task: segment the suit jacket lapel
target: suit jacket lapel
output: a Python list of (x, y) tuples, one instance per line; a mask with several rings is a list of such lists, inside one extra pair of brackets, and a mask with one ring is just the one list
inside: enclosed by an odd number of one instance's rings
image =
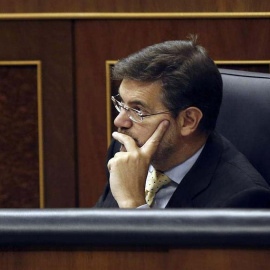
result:
[(180, 208), (184, 207), (187, 208), (194, 207), (192, 199), (204, 190), (210, 185), (212, 177), (219, 162), (220, 157), (222, 153), (222, 145), (220, 136), (216, 134), (211, 134), (208, 139), (204, 148), (201, 154), (198, 159), (194, 165), (184, 178), (177, 188), (170, 200), (166, 208)]
[[(106, 167), (107, 178), (108, 182), (105, 189), (102, 200), (102, 207), (105, 208), (119, 208), (118, 204), (114, 198), (111, 192), (110, 187), (109, 181), (110, 175), (108, 168)], [(108, 152), (106, 164), (108, 164), (109, 160), (113, 157), (114, 157), (115, 153), (119, 152), (121, 144), (117, 141), (113, 139), (111, 144), (108, 150)]]
[(103, 207), (106, 208), (119, 208), (117, 201), (115, 200), (110, 190), (109, 190), (108, 194), (105, 201), (104, 200)]

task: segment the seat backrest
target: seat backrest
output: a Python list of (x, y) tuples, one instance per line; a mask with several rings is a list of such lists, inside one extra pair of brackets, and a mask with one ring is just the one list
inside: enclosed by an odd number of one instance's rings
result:
[(223, 100), (218, 120), (216, 129), (234, 144), (238, 150), (246, 156), (254, 167), (258, 170), (270, 185), (270, 75), (268, 74), (231, 70), (220, 69), (223, 80)]

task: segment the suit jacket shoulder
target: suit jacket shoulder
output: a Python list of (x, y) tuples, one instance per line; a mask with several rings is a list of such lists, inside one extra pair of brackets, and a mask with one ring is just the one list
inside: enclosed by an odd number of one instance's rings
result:
[(270, 207), (270, 190), (268, 184), (243, 155), (225, 138), (217, 133), (213, 133), (209, 137), (203, 151), (195, 164), (182, 181), (169, 202), (167, 207), (185, 207), (208, 208), (261, 208)]
[(95, 208), (118, 208), (118, 205), (112, 194), (110, 189), (109, 178), (109, 172), (107, 166), (108, 161), (114, 156), (116, 152), (119, 152), (121, 144), (117, 141), (113, 139), (111, 144), (108, 150), (106, 165), (107, 180), (107, 184), (106, 185), (103, 193), (94, 207)]

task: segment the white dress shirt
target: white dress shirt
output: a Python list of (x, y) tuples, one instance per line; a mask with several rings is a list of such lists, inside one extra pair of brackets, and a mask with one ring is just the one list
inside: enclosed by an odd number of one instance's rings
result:
[[(178, 165), (167, 171), (163, 172), (166, 175), (172, 180), (170, 183), (162, 187), (156, 194), (153, 203), (150, 208), (149, 204), (145, 204), (137, 208), (138, 209), (144, 209), (161, 208), (165, 208), (176, 189), (186, 175), (195, 163), (200, 155), (204, 147), (204, 144), (196, 153), (184, 162)], [(154, 169), (152, 165), (150, 165), (148, 173), (147, 178), (150, 177), (150, 174), (153, 170)]]

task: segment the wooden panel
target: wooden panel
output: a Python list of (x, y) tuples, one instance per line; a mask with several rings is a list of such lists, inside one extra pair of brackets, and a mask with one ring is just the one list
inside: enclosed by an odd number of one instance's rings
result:
[(187, 269), (191, 270), (204, 269), (212, 270), (241, 269), (257, 270), (267, 268), (269, 267), (270, 260), (269, 256), (270, 252), (269, 250), (257, 250), (225, 249), (223, 250), (219, 249), (211, 250), (207, 249), (197, 250), (192, 249), (188, 250), (172, 250), (170, 253), (169, 266), (171, 266), (171, 269), (175, 269), (174, 267), (178, 265), (182, 267), (182, 269)]
[(0, 173), (1, 177), (0, 182), (0, 207), (3, 208), (36, 208), (40, 206), (39, 187), (40, 178), (39, 171), (39, 151), (38, 128), (38, 110), (37, 106), (38, 102), (37, 79), (37, 66), (2, 66), (0, 61), (0, 108), (1, 112), (0, 117)]
[(44, 166), (45, 188), (45, 207), (72, 207), (76, 206), (76, 191), (75, 160), (74, 129), (74, 108), (73, 89), (72, 54), (72, 27), (71, 22), (67, 21), (0, 21), (0, 56), (1, 60), (41, 60), (42, 64), (43, 107), (44, 139)]
[(77, 270), (75, 269), (86, 270), (97, 270), (101, 269), (106, 270), (133, 270), (142, 269), (140, 270), (153, 269), (161, 270), (166, 269), (182, 269), (195, 270), (199, 269), (216, 270), (236, 270), (240, 269), (251, 270), (255, 270), (268, 269), (270, 261), (270, 250), (244, 250), (200, 249), (156, 250), (128, 249), (124, 251), (118, 248), (114, 250), (110, 249), (101, 250), (83, 250), (85, 251), (73, 250), (66, 251), (60, 250), (53, 250), (5, 251), (1, 251), (0, 256), (0, 262), (3, 269), (12, 270), (40, 269), (38, 270), (56, 269)]
[(78, 119), (79, 182), (80, 198), (80, 207), (86, 207), (93, 206), (102, 190), (105, 182), (105, 160), (107, 139), (106, 138), (106, 84), (105, 61), (120, 59), (146, 46), (167, 40), (180, 39), (185, 39), (189, 33), (199, 34), (199, 43), (206, 47), (211, 57), (215, 60), (270, 60), (269, 46), (270, 42), (269, 29), (270, 19), (191, 19), (187, 20), (107, 20), (77, 21), (75, 25), (76, 58)]
[(131, 0), (128, 1), (124, 0), (90, 0), (92, 1), (78, 0), (75, 1), (69, 0), (45, 1), (41, 0), (30, 0), (18, 1), (2, 0), (0, 6), (2, 12), (12, 12), (16, 13), (31, 12), (211, 12), (245, 12), (259, 11), (263, 12), (270, 11), (270, 5), (269, 1), (243, 0), (234, 1), (228, 0), (166, 0), (168, 1), (160, 0), (143, 0), (145, 1)]
[(217, 65), (219, 68), (228, 69), (240, 70), (254, 72), (269, 73), (270, 71), (270, 65), (268, 64), (217, 64)]

